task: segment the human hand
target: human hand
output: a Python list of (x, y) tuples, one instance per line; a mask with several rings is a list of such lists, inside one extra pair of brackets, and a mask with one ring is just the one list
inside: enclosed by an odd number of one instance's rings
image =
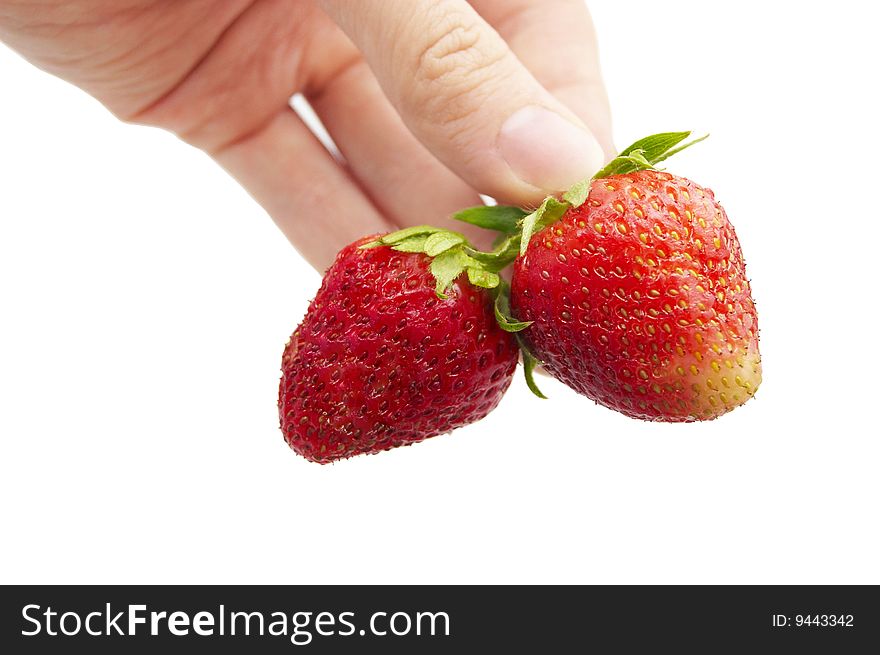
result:
[[(612, 149), (607, 102), (600, 75), (592, 23), (581, 0), (359, 0), (48, 0), (37, 4), (24, 0), (0, 0), (0, 38), (40, 67), (85, 89), (123, 120), (166, 128), (213, 156), (262, 204), (292, 243), (316, 268), (324, 269), (342, 246), (364, 235), (416, 224), (443, 223), (453, 211), (479, 203), (477, 191), (517, 205), (532, 203), (595, 172)], [(329, 154), (289, 105), (296, 92), (309, 100), (337, 145), (344, 162)]]

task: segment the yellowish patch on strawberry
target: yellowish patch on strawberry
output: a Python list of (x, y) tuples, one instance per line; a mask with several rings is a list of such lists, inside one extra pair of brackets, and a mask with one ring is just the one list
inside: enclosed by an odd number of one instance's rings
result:
[(691, 404), (694, 418), (703, 420), (714, 419), (743, 404), (755, 394), (762, 381), (761, 359), (756, 340), (753, 341), (745, 352), (737, 351), (719, 354), (710, 349), (701, 359), (701, 366), (691, 365), (687, 375), (693, 395)]

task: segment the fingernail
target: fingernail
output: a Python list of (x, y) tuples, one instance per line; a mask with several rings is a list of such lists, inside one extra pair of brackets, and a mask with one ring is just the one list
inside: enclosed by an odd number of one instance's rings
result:
[(501, 155), (516, 176), (526, 183), (547, 191), (561, 191), (590, 176), (600, 169), (604, 162), (604, 155), (601, 147), (591, 133), (555, 112), (540, 106), (534, 105), (522, 108), (509, 117), (502, 126), (498, 139), (498, 147)]

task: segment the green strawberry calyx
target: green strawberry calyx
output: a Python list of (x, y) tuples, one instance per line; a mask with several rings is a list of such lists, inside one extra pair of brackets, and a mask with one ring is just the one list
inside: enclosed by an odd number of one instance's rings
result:
[(464, 235), (454, 231), (430, 226), (415, 226), (388, 234), (362, 245), (360, 249), (368, 249), (386, 245), (399, 252), (422, 253), (430, 258), (430, 270), (435, 280), (435, 290), (438, 297), (445, 300), (447, 288), (464, 272), (472, 285), (492, 290), (499, 286), (501, 279), (498, 273), (501, 269), (481, 260), (480, 255), (484, 254), (473, 248)]

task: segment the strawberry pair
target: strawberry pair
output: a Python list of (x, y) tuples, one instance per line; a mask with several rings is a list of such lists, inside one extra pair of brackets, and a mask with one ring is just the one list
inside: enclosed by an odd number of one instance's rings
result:
[[(549, 197), (533, 212), (502, 206), (470, 208), (454, 218), (500, 232), (491, 252), (475, 250), (460, 233), (426, 226), (362, 239), (343, 249), (327, 272), (318, 293), (284, 351), (279, 399), (281, 427), (289, 446), (309, 460), (322, 463), (414, 443), (479, 420), (496, 407), (510, 383), (520, 355), (529, 387), (541, 397), (532, 374), (538, 362), (551, 375), (600, 404), (637, 419), (675, 422), (714, 419), (752, 397), (761, 381), (757, 318), (736, 233), (712, 192), (686, 179), (653, 169), (657, 163), (697, 141), (681, 145), (690, 133), (661, 133), (634, 143), (593, 177), (557, 198)], [(509, 289), (498, 273), (512, 263), (512, 281)]]

